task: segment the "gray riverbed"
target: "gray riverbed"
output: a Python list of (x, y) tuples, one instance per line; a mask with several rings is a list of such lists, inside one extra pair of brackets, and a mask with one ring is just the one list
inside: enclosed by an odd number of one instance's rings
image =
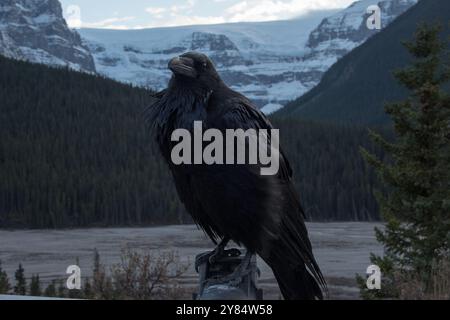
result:
[[(182, 261), (190, 262), (191, 266), (183, 280), (184, 285), (194, 288), (196, 284), (196, 275), (193, 264), (196, 254), (213, 249), (212, 244), (196, 226), (170, 226), (146, 228), (114, 228), (92, 229), (56, 230), (0, 231), (0, 260), (11, 279), (19, 263), (23, 264), (27, 277), (37, 273), (45, 283), (53, 279), (61, 279), (66, 277), (66, 268), (78, 259), (82, 272), (82, 277), (91, 275), (94, 247), (99, 251), (103, 263), (107, 266), (119, 262), (121, 250), (126, 247), (138, 250), (176, 251)], [(364, 274), (368, 265), (370, 253), (382, 254), (382, 247), (376, 242), (374, 231), (375, 223), (309, 223), (308, 227), (317, 260), (329, 284), (331, 299), (355, 299), (359, 297), (355, 281), (355, 273)], [(278, 299), (280, 294), (272, 273), (269, 267), (259, 260), (258, 265), (261, 270), (260, 286), (264, 289), (266, 298)]]

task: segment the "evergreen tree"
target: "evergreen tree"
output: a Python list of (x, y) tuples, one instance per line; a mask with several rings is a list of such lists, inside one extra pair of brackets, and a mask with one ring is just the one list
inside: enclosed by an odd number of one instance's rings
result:
[(31, 277), (30, 286), (30, 295), (33, 296), (41, 296), (42, 292), (41, 289), (41, 285), (39, 275), (34, 275)]
[(7, 273), (2, 268), (2, 263), (0, 259), (0, 294), (8, 294), (11, 289)]
[(64, 282), (61, 280), (58, 281), (57, 296), (61, 298), (65, 298), (67, 296), (66, 291), (66, 287), (65, 289)]
[(106, 275), (105, 271), (100, 259), (100, 255), (97, 249), (95, 247), (94, 251), (94, 255), (93, 276), (92, 287), (95, 293), (96, 292), (103, 292), (105, 287)]
[(90, 282), (89, 279), (86, 279), (84, 285), (82, 295), (83, 299), (93, 299), (94, 295), (93, 294), (92, 287)]
[(52, 281), (47, 287), (44, 292), (44, 295), (47, 297), (56, 297), (56, 282), (57, 281), (53, 280)]
[[(385, 247), (385, 257), (372, 256), (372, 261), (380, 266), (388, 284), (394, 284), (396, 274), (409, 274), (422, 281), (426, 292), (432, 289), (432, 280), (433, 268), (443, 260), (448, 259), (450, 244), (450, 97), (445, 91), (446, 84), (450, 78), (450, 71), (442, 61), (444, 54), (444, 44), (439, 37), (440, 28), (423, 25), (416, 31), (415, 42), (404, 43), (407, 49), (415, 59), (413, 65), (395, 73), (396, 77), (412, 94), (406, 101), (387, 105), (386, 111), (393, 120), (396, 134), (396, 142), (390, 143), (378, 134), (372, 133), (373, 140), (385, 149), (390, 156), (390, 161), (383, 161), (363, 149), (363, 154), (369, 163), (374, 166), (382, 181), (387, 187), (388, 192), (378, 194), (381, 213), (386, 223), (385, 230), (376, 229), (377, 238)], [(400, 292), (386, 284), (383, 294), (395, 296)]]
[(19, 266), (15, 273), (15, 281), (14, 294), (19, 295), (26, 295), (27, 290), (25, 289), (27, 288), (25, 275), (24, 273), (24, 269), (22, 266), (22, 264), (19, 264)]

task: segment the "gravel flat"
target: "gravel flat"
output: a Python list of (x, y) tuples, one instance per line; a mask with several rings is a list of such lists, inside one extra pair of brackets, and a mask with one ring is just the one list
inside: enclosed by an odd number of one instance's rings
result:
[[(93, 252), (95, 248), (99, 251), (103, 263), (108, 266), (119, 262), (121, 250), (127, 247), (138, 250), (175, 251), (183, 262), (190, 262), (191, 266), (182, 283), (195, 288), (197, 276), (193, 264), (196, 255), (213, 248), (212, 244), (195, 225), (144, 228), (111, 228), (97, 229), (0, 231), (0, 260), (11, 279), (19, 263), (23, 264), (27, 277), (37, 273), (45, 283), (53, 279), (66, 279), (65, 269), (78, 261), (82, 271), (82, 277), (91, 276)], [(355, 281), (355, 273), (364, 274), (368, 265), (370, 253), (382, 254), (382, 248), (376, 241), (373, 228), (380, 225), (373, 223), (309, 223), (308, 227), (317, 260), (329, 284), (331, 299), (355, 299), (359, 297)], [(280, 294), (272, 273), (269, 267), (259, 260), (258, 265), (261, 270), (260, 286), (264, 289), (266, 298), (278, 299)]]

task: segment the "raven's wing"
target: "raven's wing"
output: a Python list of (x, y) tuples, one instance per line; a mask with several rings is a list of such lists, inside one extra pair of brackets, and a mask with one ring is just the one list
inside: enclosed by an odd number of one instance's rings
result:
[[(265, 217), (260, 217), (261, 228), (260, 239), (263, 243), (264, 249), (258, 252), (262, 257), (273, 269), (284, 295), (289, 298), (323, 297), (319, 286), (326, 287), (324, 279), (313, 255), (312, 248), (304, 221), (304, 213), (300, 203), (298, 195), (292, 182), (292, 170), (286, 157), (280, 147), (280, 170), (276, 176), (255, 176), (247, 174), (241, 171), (252, 170), (247, 166), (241, 166), (235, 170), (240, 170), (239, 177), (251, 176), (251, 183), (260, 185), (270, 189), (269, 201), (265, 203)], [(226, 111), (218, 117), (213, 117), (213, 121), (208, 123), (208, 127), (224, 130), (229, 129), (265, 129), (269, 130), (274, 128), (264, 114), (252, 106), (249, 101), (241, 97), (237, 97), (226, 102), (226, 108), (219, 108)], [(248, 197), (252, 196), (251, 192), (242, 195), (242, 203), (249, 201)], [(233, 183), (233, 177), (229, 173), (227, 181)], [(241, 187), (236, 180), (236, 189)], [(303, 289), (295, 288), (295, 286), (303, 286)], [(246, 214), (242, 211), (241, 216)], [(293, 274), (292, 270), (296, 270)]]
[(215, 221), (211, 219), (210, 212), (207, 211), (202, 201), (206, 195), (201, 193), (201, 189), (196, 182), (195, 170), (185, 170), (181, 167), (171, 166), (171, 171), (174, 178), (175, 186), (180, 199), (196, 224), (200, 227), (211, 240), (215, 244), (225, 236), (220, 230)]
[(151, 131), (149, 132), (154, 133), (154, 128), (158, 118), (158, 116), (160, 112), (158, 104), (167, 92), (167, 88), (163, 90), (158, 92), (153, 93), (150, 98), (150, 100), (145, 108), (144, 107), (143, 113), (143, 117), (145, 121), (147, 128)]
[(192, 217), (194, 221), (210, 238), (213, 242), (217, 244), (218, 240), (224, 236), (218, 233), (218, 230), (205, 212), (201, 204), (201, 196), (196, 193), (197, 189), (193, 180), (192, 171), (190, 166), (174, 166), (170, 160), (170, 155), (171, 147), (170, 143), (162, 141), (164, 140), (159, 129), (170, 126), (170, 123), (165, 123), (160, 116), (163, 111), (164, 105), (160, 103), (167, 92), (167, 88), (152, 95), (152, 99), (148, 104), (144, 111), (144, 117), (147, 127), (152, 135), (156, 135), (156, 140), (160, 140), (160, 148), (163, 156), (168, 164), (174, 178), (175, 186), (180, 199)]
[[(213, 128), (216, 128), (220, 130), (233, 129), (244, 129), (242, 130), (255, 129), (259, 130), (262, 129), (268, 130), (268, 141), (270, 144), (271, 138), (271, 132), (270, 130), (274, 128), (270, 122), (264, 114), (253, 106), (247, 99), (239, 96), (226, 102), (232, 107), (227, 106), (225, 113), (215, 121), (209, 123), (208, 125)], [(280, 148), (280, 174), (281, 178), (288, 180), (292, 178), (293, 171), (281, 147)]]

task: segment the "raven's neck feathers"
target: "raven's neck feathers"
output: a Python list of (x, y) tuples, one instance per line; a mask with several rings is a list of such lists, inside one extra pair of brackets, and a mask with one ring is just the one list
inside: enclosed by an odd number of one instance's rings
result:
[(193, 125), (194, 121), (202, 121), (206, 120), (206, 112), (209, 100), (214, 91), (212, 90), (192, 90), (191, 86), (174, 85), (169, 85), (169, 87), (163, 96), (155, 103), (147, 109), (146, 115), (147, 121), (152, 133), (156, 135), (158, 140), (163, 139), (163, 140), (170, 139), (172, 132), (176, 129), (181, 129), (193, 130)]
[(225, 85), (220, 79), (213, 79), (205, 85), (202, 85), (202, 81), (198, 81), (197, 79), (192, 79), (185, 76), (173, 76), (170, 81), (168, 87), (168, 92), (173, 94), (184, 95), (194, 95), (198, 100), (210, 96), (211, 92)]

